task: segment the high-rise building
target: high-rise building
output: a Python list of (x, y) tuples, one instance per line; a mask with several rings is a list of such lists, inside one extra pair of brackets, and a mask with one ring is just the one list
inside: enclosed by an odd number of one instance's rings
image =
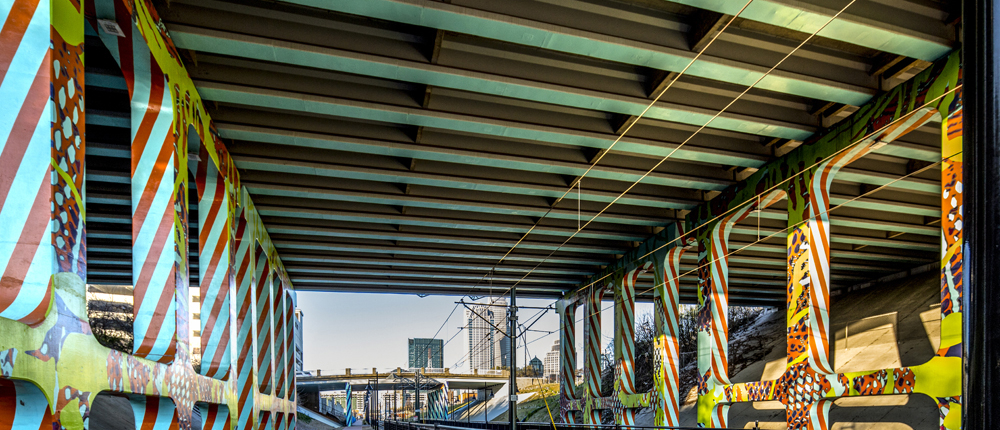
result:
[(550, 380), (553, 380), (558, 378), (560, 371), (560, 343), (559, 339), (556, 339), (552, 348), (546, 355), (544, 361), (544, 377)]
[(303, 317), (304, 315), (301, 309), (295, 309), (294, 318), (294, 338), (295, 370), (297, 372), (303, 372), (303, 358)]
[(408, 362), (410, 368), (444, 368), (443, 351), (443, 341), (440, 339), (412, 338), (408, 340)]
[(542, 376), (544, 371), (544, 366), (542, 361), (536, 356), (529, 361), (529, 365), (534, 371), (534, 376)]
[(507, 312), (506, 308), (507, 302), (503, 299), (499, 299), (490, 306), (484, 305), (472, 305), (466, 312), (466, 319), (468, 323), (469, 355), (469, 369), (494, 369), (498, 367), (509, 366), (510, 360), (510, 346), (505, 334), (507, 327)]

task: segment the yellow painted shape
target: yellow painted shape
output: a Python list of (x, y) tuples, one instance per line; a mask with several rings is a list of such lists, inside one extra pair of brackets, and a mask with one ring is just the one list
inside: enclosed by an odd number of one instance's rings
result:
[(68, 45), (78, 46), (84, 42), (84, 15), (82, 1), (79, 9), (68, 0), (51, 0), (51, 25), (59, 34)]
[(956, 430), (961, 429), (961, 423), (962, 410), (960, 403), (951, 403), (949, 411), (941, 423), (943, 427), (952, 430)]
[(928, 362), (919, 366), (911, 367), (915, 377), (915, 383), (914, 392), (918, 392), (939, 398), (958, 396), (962, 395), (962, 357), (946, 357), (936, 356)]
[(953, 312), (945, 317), (941, 322), (941, 326), (940, 330), (941, 336), (940, 349), (944, 349), (962, 343), (962, 312)]

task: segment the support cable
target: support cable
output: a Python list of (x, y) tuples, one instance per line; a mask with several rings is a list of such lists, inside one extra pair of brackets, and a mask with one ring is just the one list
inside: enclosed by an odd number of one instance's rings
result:
[[(800, 43), (753, 83), (744, 90), (724, 107), (716, 113), (704, 124), (697, 129), (637, 180), (628, 187), (586, 223), (581, 228), (585, 228), (623, 197), (646, 177), (651, 174), (681, 148), (750, 91), (807, 43), (834, 20), (838, 18), (847, 8), (854, 4), (856, 0), (850, 0), (847, 4)], [(544, 258), (519, 280), (508, 289), (514, 288), (556, 252), (577, 235), (578, 230)], [(732, 18), (723, 30), (731, 23)], [(744, 9), (751, 3), (748, 2)]]
[[(923, 105), (915, 107), (911, 112), (859, 138), (852, 143), (822, 159), (816, 161), (812, 164), (801, 169), (796, 173), (751, 197), (759, 197), (779, 189), (785, 184), (839, 155), (852, 149), (859, 144), (873, 138), (898, 123), (908, 119), (922, 110), (930, 108), (946, 97), (961, 90), (964, 85), (958, 84), (953, 88), (940, 95), (932, 100), (925, 101)], [(642, 260), (667, 247), (683, 241), (682, 239), (692, 237), (695, 232), (741, 209), (744, 205), (740, 205), (727, 210), (704, 222), (696, 228), (691, 229), (672, 240), (667, 242), (632, 260), (629, 264)], [(609, 273), (579, 288), (592, 287), (614, 274)]]
[[(697, 272), (702, 269), (709, 267), (720, 259), (725, 258), (743, 251), (750, 247), (782, 234), (787, 234), (791, 229), (799, 227), (823, 214), (819, 213), (811, 217), (805, 218), (794, 224), (755, 241), (747, 244), (739, 248), (726, 253), (726, 254), (710, 260), (686, 272), (682, 273), (671, 279), (678, 281), (683, 277)], [(927, 171), (931, 168), (939, 165), (944, 161), (962, 154), (962, 150), (951, 155), (944, 157), (940, 160), (915, 171), (899, 177), (867, 192), (847, 200), (835, 206), (829, 208), (823, 213), (828, 214), (833, 211), (848, 204), (887, 188), (895, 183)], [(648, 293), (669, 283), (666, 281), (659, 283), (648, 289), (636, 292), (636, 295)], [(613, 309), (614, 305), (601, 309), (601, 312)]]
[[(662, 97), (710, 47), (715, 41), (746, 9), (754, 0), (748, 0), (744, 5), (718, 32), (714, 34), (708, 42), (688, 63), (660, 92), (629, 124), (616, 138), (608, 148), (601, 150), (598, 156), (593, 160), (584, 173), (571, 183), (566, 191), (550, 205), (546, 211), (515, 243), (494, 265), (491, 272), (509, 256), (517, 246), (525, 240), (555, 208), (572, 190), (575, 186), (578, 187), (578, 207), (580, 207), (579, 199), (583, 193), (579, 184), (582, 180), (625, 136), (639, 120), (643, 118), (647, 113)], [(479, 285), (486, 278), (485, 274), (470, 291)], [(578, 232), (587, 226), (585, 225), (578, 227)], [(673, 154), (682, 144), (670, 152)]]

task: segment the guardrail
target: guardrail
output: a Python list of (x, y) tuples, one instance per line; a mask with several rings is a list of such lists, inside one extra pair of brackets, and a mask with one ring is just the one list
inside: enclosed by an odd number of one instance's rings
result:
[(301, 376), (309, 377), (334, 376), (344, 377), (349, 376), (368, 377), (377, 374), (384, 378), (395, 372), (412, 373), (418, 371), (422, 374), (426, 374), (441, 375), (446, 374), (460, 376), (507, 376), (510, 374), (505, 370), (483, 369), (478, 369), (455, 371), (449, 368), (406, 368), (384, 369), (360, 368), (346, 368), (339, 370), (329, 370), (325, 369), (305, 370), (301, 372)]
[[(520, 422), (517, 425), (518, 430), (729, 430), (725, 428), (691, 427), (677, 426), (648, 426), (609, 424), (579, 424)], [(481, 430), (509, 430), (509, 423), (472, 423), (449, 421), (434, 421), (428, 420), (421, 422), (393, 421), (386, 420), (381, 423), (383, 430), (468, 430), (472, 429)], [(754, 429), (759, 430), (759, 425), (755, 423)]]

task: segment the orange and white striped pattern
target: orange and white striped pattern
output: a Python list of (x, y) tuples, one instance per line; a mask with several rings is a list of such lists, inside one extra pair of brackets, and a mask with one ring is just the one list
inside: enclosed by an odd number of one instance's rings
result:
[[(618, 368), (616, 386), (616, 390), (619, 395), (637, 394), (635, 379), (635, 286), (639, 276), (653, 267), (653, 262), (647, 262), (628, 272), (624, 277), (616, 295), (616, 303), (615, 314), (616, 320), (615, 347), (616, 364)], [(616, 417), (616, 421), (624, 425), (636, 425), (637, 408), (623, 408), (620, 417)]]
[(273, 302), (272, 312), (274, 325), (272, 337), (274, 344), (273, 348), (274, 392), (275, 396), (284, 398), (285, 394), (282, 390), (284, 382), (284, 367), (285, 359), (283, 354), (286, 348), (284, 341), (284, 325), (285, 321), (284, 310), (285, 308), (283, 303), (285, 295), (283, 283), (279, 276), (275, 278), (273, 285), (273, 294), (272, 298)]
[(176, 413), (176, 408), (172, 400), (167, 397), (150, 397), (138, 395), (129, 395), (129, 400), (132, 406), (136, 429), (147, 430), (174, 430), (179, 428), (178, 417)]
[(176, 210), (175, 203), (176, 160), (173, 104), (166, 77), (151, 54), (143, 36), (133, 23), (130, 13), (122, 2), (110, 0), (95, 1), (97, 18), (114, 19), (127, 36), (121, 38), (101, 31), (99, 35), (121, 68), (128, 88), (131, 102), (131, 146), (132, 262), (134, 293), (134, 355), (165, 363), (172, 361), (177, 349), (176, 305), (175, 301), (177, 248), (174, 235)]
[(51, 173), (52, 145), (50, 130), (61, 135), (62, 124), (52, 123), (53, 116), (50, 89), (53, 67), (50, 49), (50, 1), (17, 0), (0, 3), (0, 116), (0, 227), (0, 288), (0, 316), (34, 326), (43, 322), (50, 307), (52, 296), (50, 277), (55, 258), (50, 222), (52, 199)]
[(677, 246), (667, 251), (661, 270), (663, 279), (654, 291), (654, 317), (656, 328), (655, 348), (657, 361), (655, 364), (654, 381), (658, 404), (655, 409), (654, 426), (680, 426), (679, 374), (680, 356), (678, 336), (679, 336), (680, 276), (680, 258), (686, 250), (687, 246)]
[(285, 359), (284, 372), (284, 383), (282, 387), (282, 393), (284, 393), (284, 397), (290, 400), (294, 399), (295, 369), (294, 358), (295, 358), (294, 317), (295, 301), (292, 289), (285, 292), (285, 298), (284, 302), (285, 308), (285, 314), (284, 332), (285, 344), (284, 355)]
[[(593, 287), (586, 298), (585, 309), (586, 315), (584, 329), (585, 344), (584, 351), (584, 373), (586, 396), (592, 398), (602, 398), (601, 385), (601, 306), (606, 286)], [(584, 410), (584, 424), (601, 424), (600, 409)], [(590, 402), (591, 406), (597, 402)]]
[(810, 365), (815, 371), (826, 374), (833, 374), (833, 366), (829, 363), (830, 247), (829, 211), (830, 205), (830, 188), (836, 174), (844, 167), (887, 143), (920, 127), (936, 115), (934, 111), (923, 109), (892, 125), (881, 132), (836, 155), (818, 166), (810, 183), (809, 204), (806, 212), (809, 229), (809, 258), (810, 302), (808, 332), (809, 340)]
[(201, 162), (197, 163), (195, 178), (198, 192), (199, 238), (199, 269), (200, 293), (202, 310), (200, 319), (202, 362), (200, 373), (204, 375), (222, 379), (227, 377), (230, 367), (230, 302), (229, 251), (231, 230), (227, 211), (230, 206), (228, 193), (224, 179), (209, 157), (206, 146), (202, 145), (200, 152)]
[(711, 343), (709, 351), (710, 357), (710, 375), (715, 384), (726, 385), (730, 383), (728, 377), (728, 258), (729, 251), (728, 241), (733, 225), (743, 220), (753, 211), (765, 208), (777, 201), (785, 198), (785, 191), (777, 190), (771, 192), (759, 200), (738, 209), (720, 220), (714, 225), (709, 237), (709, 283), (709, 297), (705, 298), (705, 304), (710, 306), (710, 323), (709, 328)]
[(234, 265), (237, 309), (236, 316), (237, 345), (235, 361), (237, 376), (237, 428), (251, 428), (252, 424), (256, 385), (254, 377), (255, 359), (254, 355), (255, 351), (253, 339), (255, 328), (254, 323), (252, 249), (253, 241), (243, 208), (238, 206), (234, 219)]
[(578, 423), (575, 411), (569, 411), (563, 406), (577, 398), (575, 386), (576, 353), (575, 318), (577, 305), (575, 300), (559, 300), (557, 304), (559, 313), (560, 325), (560, 372), (559, 377), (561, 398), (560, 402), (563, 422), (573, 424)]
[(272, 302), (271, 290), (272, 274), (267, 254), (259, 244), (255, 248), (255, 255), (254, 278), (256, 285), (255, 292), (256, 320), (257, 328), (256, 332), (257, 370), (258, 391), (268, 394), (272, 393), (272, 337), (273, 333), (271, 312)]

